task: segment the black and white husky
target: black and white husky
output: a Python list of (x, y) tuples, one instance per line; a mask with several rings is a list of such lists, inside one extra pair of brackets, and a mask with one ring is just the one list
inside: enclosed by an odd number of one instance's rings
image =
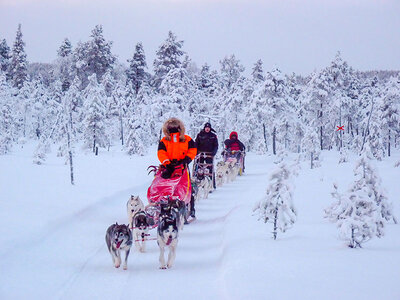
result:
[(138, 251), (143, 252), (145, 252), (145, 246), (146, 236), (148, 236), (148, 233), (151, 226), (154, 225), (154, 220), (150, 217), (143, 211), (137, 211), (133, 217), (133, 223), (132, 221), (133, 227), (133, 234), (135, 241), (135, 245)]
[[(160, 265), (160, 269), (171, 268), (174, 262), (176, 255), (176, 251), (178, 240), (178, 231), (177, 220), (170, 217), (162, 217), (160, 221), (157, 232), (157, 242), (159, 246), (160, 250), (160, 255), (159, 259)], [(165, 261), (164, 252), (166, 247), (168, 247), (169, 251), (167, 263)]]
[(184, 202), (177, 199), (178, 200), (169, 200), (168, 203), (162, 203), (160, 206), (160, 211), (159, 218), (160, 220), (167, 217), (176, 220), (176, 224), (180, 231), (181, 229), (182, 231), (185, 220), (186, 208), (186, 207)]
[(130, 228), (132, 229), (133, 225), (132, 226), (133, 218), (133, 217), (137, 212), (145, 210), (144, 209), (144, 205), (139, 196), (134, 196), (132, 194), (127, 202), (127, 211)]
[(116, 222), (107, 229), (105, 238), (108, 249), (112, 257), (113, 265), (114, 263), (115, 268), (119, 268), (121, 264), (121, 250), (125, 250), (125, 258), (123, 268), (125, 271), (127, 268), (127, 262), (130, 250), (132, 243), (132, 235), (131, 231), (128, 226), (124, 224), (119, 225)]

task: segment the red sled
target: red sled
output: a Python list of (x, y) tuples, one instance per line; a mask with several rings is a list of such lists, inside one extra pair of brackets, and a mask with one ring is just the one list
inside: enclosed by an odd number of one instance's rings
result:
[(147, 197), (150, 204), (156, 204), (164, 199), (168, 198), (172, 200), (178, 199), (186, 204), (190, 203), (191, 195), (191, 185), (189, 173), (187, 169), (184, 166), (180, 165), (175, 168), (173, 173), (170, 178), (166, 179), (162, 178), (161, 174), (163, 170), (162, 168), (158, 168), (155, 174), (155, 176), (147, 192)]

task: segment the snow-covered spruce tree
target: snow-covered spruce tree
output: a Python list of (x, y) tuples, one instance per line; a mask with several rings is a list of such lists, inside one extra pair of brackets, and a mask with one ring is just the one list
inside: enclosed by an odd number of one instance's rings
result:
[(388, 156), (391, 156), (391, 147), (393, 143), (393, 133), (400, 132), (400, 77), (394, 77), (393, 75), (385, 85), (383, 93), (379, 100), (381, 113), (383, 124), (382, 128), (384, 132), (384, 141), (386, 145), (387, 151)]
[(364, 145), (364, 149), (368, 143), (374, 157), (378, 160), (382, 160), (385, 154), (385, 151), (383, 142), (382, 121), (381, 123), (382, 117), (382, 111), (380, 111), (378, 105), (373, 105), (370, 112), (370, 116), (365, 134), (366, 136), (366, 142)]
[(96, 73), (89, 77), (89, 83), (84, 92), (84, 109), (85, 117), (83, 127), (84, 125), (84, 140), (86, 148), (92, 148), (93, 152), (97, 154), (97, 147), (106, 147), (108, 138), (106, 133), (105, 122), (106, 113), (105, 98), (106, 98), (104, 88), (97, 83)]
[(148, 76), (145, 70), (147, 66), (145, 55), (142, 43), (138, 42), (135, 48), (135, 52), (131, 60), (127, 60), (130, 64), (128, 69), (126, 71), (127, 80), (127, 84), (130, 84), (134, 90), (137, 95), (142, 84), (147, 78)]
[(112, 41), (106, 41), (103, 35), (103, 29), (101, 25), (96, 25), (91, 34), (91, 40), (77, 45), (74, 52), (74, 64), (76, 68), (76, 73), (81, 81), (82, 89), (83, 89), (89, 84), (88, 77), (96, 73), (98, 82), (102, 81), (104, 75), (108, 70), (113, 68), (116, 58), (111, 51)]
[(27, 80), (27, 62), (26, 55), (24, 47), (25, 47), (25, 43), (22, 39), (21, 23), (20, 25), (19, 23), (15, 41), (12, 50), (11, 58), (8, 70), (8, 77), (11, 81), (13, 86), (19, 89), (21, 89)]
[(304, 119), (302, 113), (302, 105), (300, 99), (300, 95), (302, 91), (303, 87), (301, 83), (299, 77), (293, 73), (286, 76), (286, 93), (288, 98), (291, 98), (288, 102), (290, 108), (292, 112), (290, 115), (291, 119), (290, 120), (291, 127), (285, 129), (285, 135), (287, 135), (289, 128), (291, 135), (289, 149), (294, 152), (299, 153), (301, 152), (301, 141), (304, 136), (304, 125), (302, 121)]
[(252, 79), (255, 84), (257, 84), (264, 81), (265, 79), (264, 73), (263, 70), (263, 63), (261, 59), (259, 59), (254, 65), (253, 69), (252, 70)]
[(293, 225), (296, 220), (296, 216), (297, 214), (292, 202), (292, 186), (290, 182), (290, 173), (289, 169), (283, 161), (271, 175), (269, 185), (266, 192), (265, 198), (255, 205), (254, 211), (258, 213), (259, 219), (266, 223), (268, 222), (273, 223), (273, 238), (276, 239), (278, 231), (284, 232)]
[(236, 58), (234, 54), (230, 55), (232, 56), (227, 56), (222, 60), (220, 62), (221, 69), (220, 70), (221, 75), (221, 79), (227, 92), (231, 91), (230, 90), (233, 86), (239, 79), (242, 75), (242, 74), (245, 70), (244, 66), (240, 63), (240, 61)]
[(134, 111), (131, 115), (129, 119), (128, 124), (126, 144), (126, 148), (129, 155), (137, 154), (140, 155), (144, 155), (146, 151), (146, 143), (148, 132), (148, 119), (142, 115), (144, 108), (142, 104), (136, 106)]
[[(189, 107), (190, 105), (189, 100), (193, 94), (194, 84), (187, 75), (186, 69), (182, 68), (175, 68), (171, 69), (165, 77), (160, 86), (160, 92), (166, 102), (164, 110), (166, 117), (171, 117), (181, 115), (180, 117), (185, 124), (185, 127), (189, 129), (191, 126), (191, 121), (189, 117)], [(186, 114), (186, 117), (185, 117), (181, 114)]]
[(375, 236), (382, 237), (384, 233), (383, 231), (384, 225), (383, 220), (379, 212), (379, 207), (377, 206), (367, 185), (363, 185), (361, 181), (356, 181), (350, 189), (345, 195), (339, 193), (337, 185), (334, 183), (334, 190), (331, 194), (336, 200), (332, 205), (325, 210), (326, 217), (332, 222), (337, 224), (340, 238), (346, 240), (349, 247), (354, 248), (361, 247), (362, 243), (366, 242)]
[(244, 115), (247, 122), (243, 124), (243, 130), (251, 134), (249, 138), (250, 146), (251, 150), (263, 154), (268, 153), (268, 146), (270, 138), (267, 121), (268, 121), (268, 115), (269, 111), (267, 107), (266, 100), (264, 93), (264, 86), (263, 82), (261, 82), (253, 86), (253, 91), (249, 98), (249, 101), (248, 105), (244, 107)]
[(31, 130), (35, 138), (39, 139), (41, 135), (45, 128), (43, 128), (48, 120), (46, 114), (48, 99), (47, 91), (44, 86), (40, 81), (36, 79), (32, 83), (32, 106), (30, 120), (31, 126)]
[[(217, 95), (220, 89), (218, 74), (216, 70), (211, 70), (209, 65), (205, 63), (202, 67), (200, 72), (198, 85), (199, 87), (204, 93), (207, 98), (211, 98), (211, 99)], [(209, 106), (211, 110), (212, 105), (210, 102)]]
[[(338, 128), (335, 126), (343, 126), (349, 117), (349, 111), (351, 100), (348, 95), (348, 91), (351, 80), (350, 70), (347, 63), (342, 58), (340, 52), (338, 52), (328, 68), (326, 68), (327, 82), (329, 85), (329, 91), (330, 105), (326, 106), (326, 113), (329, 119), (328, 124), (328, 128)], [(343, 146), (343, 140), (344, 130), (332, 130), (327, 132), (327, 138), (331, 138), (330, 147), (331, 149), (335, 144), (339, 151)]]
[(10, 58), (11, 58), (10, 49), (5, 39), (3, 39), (0, 43), (0, 71), (5, 72), (8, 70)]
[(222, 98), (220, 110), (216, 112), (220, 115), (225, 119), (226, 126), (225, 124), (225, 129), (229, 132), (233, 130), (239, 130), (239, 118), (243, 113), (243, 108), (245, 105), (243, 97), (243, 90), (245, 82), (245, 77), (240, 77), (233, 83), (229, 90), (224, 89), (224, 94)]
[(305, 127), (305, 131), (304, 136), (302, 140), (302, 145), (301, 147), (305, 153), (307, 153), (306, 157), (310, 157), (310, 168), (313, 169), (321, 166), (320, 161), (320, 156), (321, 152), (320, 147), (320, 142), (319, 137), (317, 133), (317, 129), (315, 127), (309, 126), (311, 127)]
[(154, 86), (158, 89), (167, 74), (173, 69), (181, 67), (182, 61), (182, 57), (184, 53), (182, 49), (184, 41), (179, 41), (172, 31), (169, 31), (168, 36), (164, 43), (160, 45), (156, 53), (156, 57), (153, 63), (154, 71)]
[(9, 152), (12, 146), (13, 142), (13, 128), (14, 124), (13, 115), (12, 97), (11, 88), (6, 81), (6, 76), (4, 72), (0, 70), (0, 131), (0, 155), (5, 154)]
[(57, 52), (58, 56), (56, 63), (57, 65), (58, 76), (62, 83), (62, 90), (65, 91), (69, 88), (74, 78), (73, 57), (72, 47), (71, 43), (68, 38), (65, 38)]
[(329, 116), (327, 112), (327, 109), (330, 104), (330, 90), (329, 75), (325, 69), (320, 72), (313, 74), (305, 89), (300, 96), (300, 100), (302, 104), (304, 123), (318, 127), (320, 150), (329, 149), (331, 141), (330, 135), (332, 130), (329, 123)]
[(112, 68), (116, 60), (115, 56), (111, 52), (112, 41), (106, 41), (103, 35), (103, 29), (101, 25), (96, 25), (92, 31), (91, 38), (88, 51), (88, 58), (87, 62), (89, 69), (89, 74), (96, 74), (99, 82), (102, 80), (104, 74)]
[(125, 141), (125, 118), (128, 107), (127, 98), (125, 97), (127, 93), (127, 87), (124, 83), (119, 81), (120, 82), (117, 82), (115, 87), (112, 93), (112, 100), (113, 104), (112, 106), (113, 110), (113, 114), (118, 118), (119, 130), (119, 139), (121, 140), (121, 144), (124, 145)]
[(373, 155), (369, 146), (369, 144), (366, 144), (361, 154), (360, 159), (356, 163), (355, 169), (354, 171), (356, 176), (362, 176), (357, 183), (359, 187), (360, 186), (364, 185), (368, 186), (368, 190), (372, 195), (372, 196), (380, 210), (381, 217), (387, 221), (393, 220), (394, 223), (398, 223), (393, 213), (392, 203), (388, 199), (384, 190), (381, 185), (381, 179), (378, 174), (377, 171), (372, 164)]
[[(279, 69), (275, 69), (267, 73), (264, 85), (264, 91), (263, 95), (266, 100), (267, 122), (266, 124), (269, 129), (272, 140), (272, 151), (275, 156), (277, 152), (277, 143), (287, 144), (284, 141), (288, 130), (292, 125), (291, 119), (293, 119), (293, 107), (290, 106), (288, 101), (290, 98), (287, 94), (286, 83), (285, 78)], [(281, 147), (282, 149), (287, 147)]]

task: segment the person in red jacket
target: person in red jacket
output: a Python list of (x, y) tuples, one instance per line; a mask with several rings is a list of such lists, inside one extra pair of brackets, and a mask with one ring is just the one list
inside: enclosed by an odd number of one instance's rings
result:
[[(193, 139), (189, 136), (185, 134), (185, 128), (183, 122), (176, 118), (169, 118), (164, 124), (162, 129), (165, 136), (160, 140), (157, 153), (159, 161), (166, 168), (161, 175), (164, 179), (170, 178), (175, 169), (175, 166), (183, 164), (186, 167), (195, 157), (197, 153), (196, 145)], [(191, 201), (191, 216), (195, 218), (194, 199), (192, 194)]]
[[(225, 143), (225, 150), (223, 151), (232, 152), (239, 151), (243, 152), (245, 151), (245, 147), (243, 143), (238, 139), (238, 133), (234, 131), (233, 130), (230, 134), (229, 139), (225, 140), (224, 145)], [(239, 156), (242, 154), (239, 152), (237, 152), (237, 159), (239, 159)], [(244, 171), (244, 157), (243, 155), (243, 173)]]

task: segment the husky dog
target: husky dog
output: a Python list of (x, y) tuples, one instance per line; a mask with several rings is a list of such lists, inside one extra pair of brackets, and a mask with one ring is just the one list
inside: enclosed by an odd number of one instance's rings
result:
[[(161, 220), (158, 226), (157, 235), (157, 242), (159, 246), (160, 250), (160, 255), (159, 259), (160, 265), (160, 269), (171, 268), (174, 262), (176, 255), (176, 251), (178, 240), (178, 227), (175, 219), (169, 217), (165, 217), (161, 219)], [(166, 264), (164, 255), (165, 247), (169, 247), (168, 260)]]
[(235, 180), (239, 170), (238, 167), (237, 160), (235, 159), (231, 161), (228, 164), (227, 176), (230, 182)]
[(144, 211), (137, 211), (133, 217), (132, 227), (133, 229), (133, 235), (135, 242), (136, 249), (141, 252), (145, 252), (145, 238), (148, 234), (150, 227), (150, 226), (154, 225), (154, 222), (152, 218), (147, 215)]
[(197, 188), (196, 199), (196, 201), (202, 198), (208, 198), (208, 194), (213, 190), (212, 181), (212, 180), (209, 175), (210, 175), (208, 167), (204, 167), (200, 166), (197, 171), (194, 180), (195, 184)]
[(182, 230), (185, 222), (186, 208), (186, 206), (184, 202), (177, 199), (176, 200), (170, 201), (171, 210), (171, 214), (176, 217), (177, 222), (176, 222), (179, 229), (180, 230)]
[(175, 220), (176, 220), (176, 224), (179, 229), (182, 229), (185, 221), (184, 219), (186, 211), (186, 207), (183, 201), (177, 199), (175, 200), (169, 200), (168, 203), (161, 203), (160, 208), (159, 220), (161, 220), (165, 218), (169, 218)]
[(105, 238), (108, 249), (112, 257), (113, 265), (114, 263), (115, 268), (119, 268), (121, 263), (121, 253), (120, 255), (121, 250), (125, 250), (125, 258), (123, 268), (125, 271), (127, 268), (127, 262), (130, 250), (132, 243), (132, 235), (131, 231), (128, 226), (124, 224), (118, 225), (118, 223), (115, 223), (108, 228), (106, 234)]
[(216, 182), (217, 186), (222, 186), (223, 184), (227, 179), (226, 177), (227, 175), (228, 164), (223, 161), (219, 161), (217, 165), (216, 174)]
[(139, 211), (143, 211), (144, 209), (144, 205), (139, 196), (135, 196), (131, 195), (131, 196), (127, 202), (127, 211), (129, 223), (131, 230), (133, 227), (133, 216)]

